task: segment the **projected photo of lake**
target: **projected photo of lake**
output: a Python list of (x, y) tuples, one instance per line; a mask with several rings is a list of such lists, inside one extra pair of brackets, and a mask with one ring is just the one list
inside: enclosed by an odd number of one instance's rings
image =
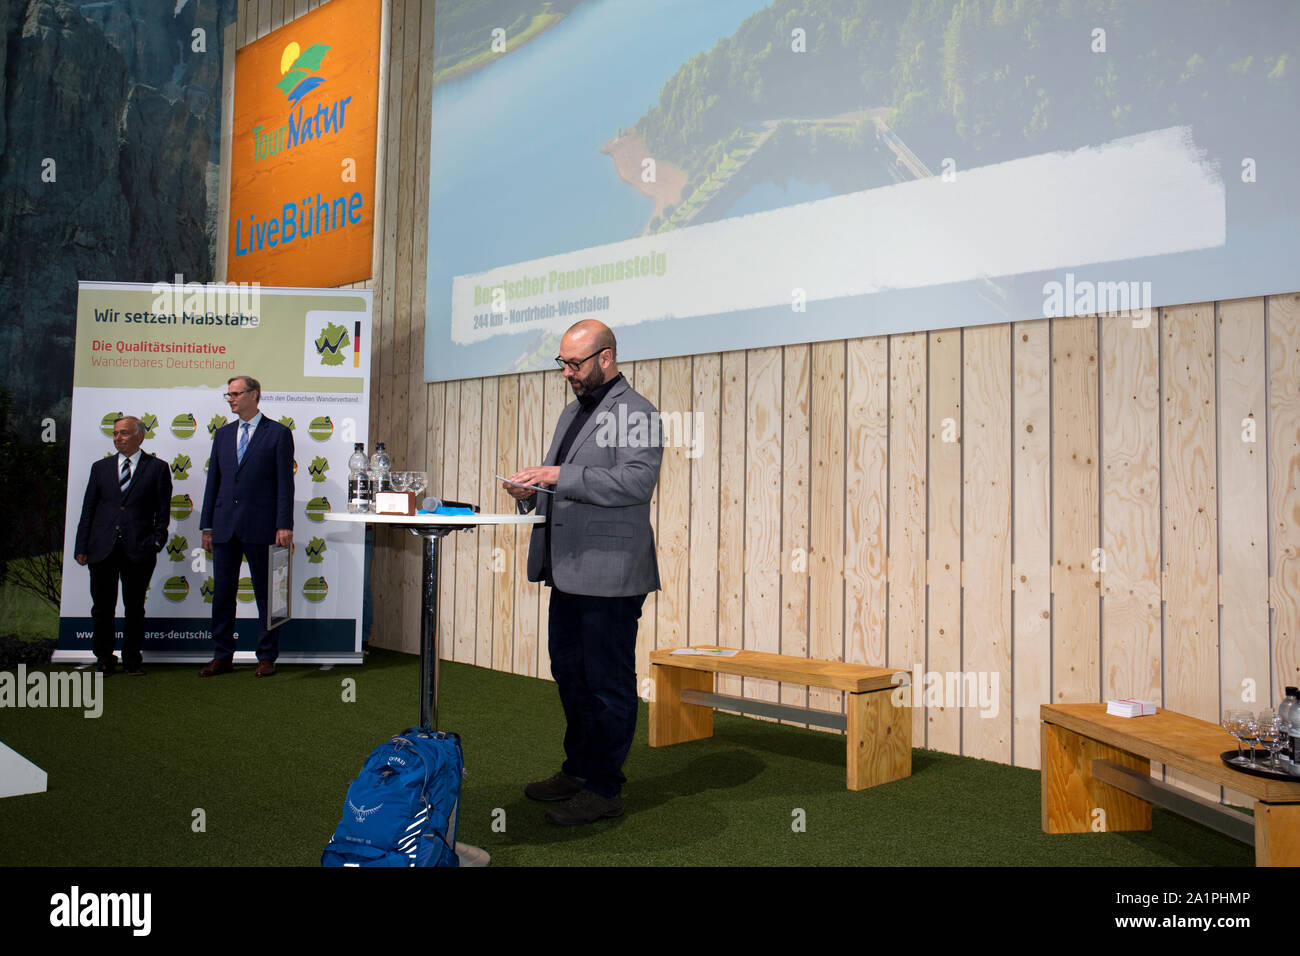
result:
[[(1300, 188), (1288, 172), (1300, 135), (1300, 10), (1239, 0), (942, 3), (896, 0), (663, 0), (652, 5), (616, 0), (443, 0), (436, 8), (425, 377), (432, 381), (547, 368), (563, 329), (589, 315), (617, 329), (621, 355), (645, 358), (910, 331), (933, 325), (936, 314), (967, 325), (1284, 292), (1300, 286)], [(1125, 290), (1098, 301), (1095, 289)]]

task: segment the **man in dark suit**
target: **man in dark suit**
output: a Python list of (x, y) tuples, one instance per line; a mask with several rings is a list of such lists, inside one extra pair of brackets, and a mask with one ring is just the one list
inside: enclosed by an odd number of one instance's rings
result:
[(156, 556), (166, 546), (172, 485), (169, 465), (140, 450), (146, 430), (139, 418), (124, 415), (113, 422), (113, 440), (119, 454), (99, 460), (92, 465), (75, 540), (74, 559), (83, 566), (89, 564), (92, 601), (93, 647), (99, 672), (111, 677), (115, 669), (115, 615), (120, 579), (124, 613), (122, 664), (129, 675), (143, 675), (142, 652), (147, 587), (156, 565)]
[[(577, 399), (561, 412), (549, 452), (541, 466), (522, 469), (502, 485), (524, 511), (535, 508), (549, 520), (532, 531), (527, 568), (529, 581), (544, 581), (551, 589), (548, 631), (551, 667), (567, 722), (562, 769), (548, 780), (527, 784), (525, 794), (531, 799), (559, 804), (547, 813), (548, 820), (558, 825), (579, 825), (621, 815), (622, 766), (632, 742), (638, 705), (635, 668), (637, 625), (646, 595), (660, 586), (649, 504), (659, 475), (662, 453), (657, 410), (618, 373), (615, 336), (603, 323), (587, 319), (572, 326), (562, 339), (558, 361)], [(535, 492), (526, 485), (545, 487), (551, 492)]]
[(203, 548), (213, 553), (213, 659), (199, 671), (202, 678), (232, 672), (236, 638), (234, 630), (237, 584), (241, 560), (248, 560), (260, 622), (256, 677), (272, 677), (278, 652), (278, 634), (267, 629), (268, 548), (272, 543), (289, 548), (292, 544), (294, 489), (293, 460), (294, 445), (290, 430), (259, 412), (260, 383), (249, 376), (231, 377), (225, 397), (238, 420), (215, 431), (200, 519)]

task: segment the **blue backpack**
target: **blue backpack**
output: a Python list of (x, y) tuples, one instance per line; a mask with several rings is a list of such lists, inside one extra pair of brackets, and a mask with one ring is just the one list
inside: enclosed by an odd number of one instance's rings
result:
[(455, 851), (461, 783), (464, 771), (463, 756), (458, 735), (412, 727), (376, 748), (368, 757), (359, 775), (350, 785), (344, 802), (342, 819), (322, 855), (322, 866), (459, 866)]

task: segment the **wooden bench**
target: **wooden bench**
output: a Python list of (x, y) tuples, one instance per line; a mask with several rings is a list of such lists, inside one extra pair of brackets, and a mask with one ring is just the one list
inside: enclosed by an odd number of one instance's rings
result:
[[(1127, 719), (1107, 715), (1105, 703), (1042, 705), (1042, 829), (1048, 833), (1150, 830), (1152, 803), (1191, 818), (1255, 847), (1257, 866), (1300, 866), (1300, 784), (1254, 776), (1232, 770), (1219, 759), (1223, 751), (1236, 748), (1234, 739), (1218, 725), (1163, 709), (1153, 715)], [(1149, 777), (1151, 760), (1250, 796), (1255, 800), (1253, 818)]]
[[(847, 788), (856, 791), (911, 775), (911, 738), (910, 675), (898, 669), (808, 659), (744, 650), (731, 657), (676, 655), (665, 649), (650, 653), (654, 692), (649, 708), (649, 743), (652, 748), (712, 737), (714, 707), (837, 729), (847, 733)], [(715, 673), (766, 679), (840, 690), (847, 694), (847, 715), (835, 714), (752, 699), (719, 695), (712, 692)]]

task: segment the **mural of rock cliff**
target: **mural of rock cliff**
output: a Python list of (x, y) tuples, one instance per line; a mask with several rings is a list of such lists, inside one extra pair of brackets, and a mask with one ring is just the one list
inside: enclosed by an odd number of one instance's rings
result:
[[(216, 228), (222, 75), (222, 34), (237, 12), (234, 0), (0, 0), (0, 376), (0, 444), (5, 487), (27, 491), (7, 496), (0, 511), (0, 577), (47, 602), (57, 600), (57, 582), (50, 572), (61, 546), (78, 280), (161, 281), (181, 272), (187, 281), (211, 279)], [(7, 607), (0, 618), (19, 613)]]
[(0, 6), (0, 270), (0, 362), (11, 405), (11, 428), (29, 423), (33, 438), (41, 418), (54, 417), (61, 432), (69, 418), (77, 280), (159, 281), (181, 272), (188, 281), (211, 279), (216, 221), (223, 30), (235, 17), (235, 0), (8, 0)]

